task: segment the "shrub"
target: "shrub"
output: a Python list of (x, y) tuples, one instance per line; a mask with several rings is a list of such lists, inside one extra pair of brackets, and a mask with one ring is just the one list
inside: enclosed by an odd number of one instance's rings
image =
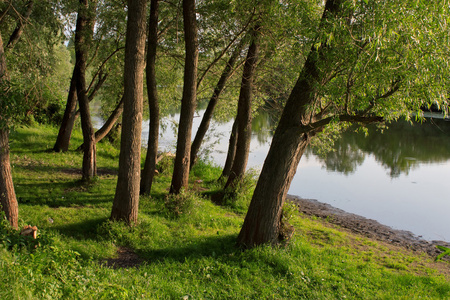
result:
[(34, 250), (40, 243), (41, 239), (39, 235), (35, 240), (32, 236), (27, 236), (21, 235), (19, 230), (14, 229), (9, 223), (6, 218), (5, 214), (2, 210), (0, 213), (0, 241), (6, 249), (12, 250), (15, 249), (17, 250), (26, 249), (30, 251)]
[(183, 190), (178, 194), (170, 194), (165, 197), (164, 203), (165, 213), (170, 217), (174, 218), (178, 218), (183, 215), (187, 215), (191, 213), (195, 202), (196, 197), (200, 196), (192, 192), (187, 192)]
[(247, 210), (250, 203), (257, 180), (258, 174), (255, 170), (252, 169), (245, 173), (245, 175), (232, 186), (228, 187), (224, 192), (223, 205), (228, 206), (240, 212), (245, 213)]

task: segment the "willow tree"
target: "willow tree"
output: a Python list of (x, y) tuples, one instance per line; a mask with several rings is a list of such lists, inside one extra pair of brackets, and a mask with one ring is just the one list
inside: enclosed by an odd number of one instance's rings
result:
[(238, 244), (244, 247), (253, 247), (263, 243), (277, 244), (287, 236), (287, 224), (282, 224), (282, 208), (291, 182), (305, 149), (316, 135), (331, 128), (350, 122), (362, 124), (392, 120), (402, 116), (408, 119), (423, 106), (433, 101), (446, 107), (449, 86), (448, 61), (449, 46), (447, 42), (449, 8), (448, 1), (363, 1), (327, 0), (317, 29), (316, 36), (311, 42), (311, 48), (298, 79), (289, 96), (274, 135), (238, 239)]
[(143, 73), (145, 62), (146, 18), (146, 12), (147, 0), (128, 0), (128, 16), (125, 55), (124, 80), (124, 107), (119, 160), (119, 170), (117, 184), (111, 215), (111, 220), (122, 220), (131, 225), (137, 223), (139, 200), (141, 149), (142, 114), (143, 110)]

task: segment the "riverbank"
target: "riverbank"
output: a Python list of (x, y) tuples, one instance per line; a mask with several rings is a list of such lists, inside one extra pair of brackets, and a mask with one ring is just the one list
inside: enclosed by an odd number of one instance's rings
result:
[[(49, 152), (59, 131), (55, 128), (42, 125), (17, 129), (11, 133), (11, 161), (14, 183), (19, 204), (20, 228), (29, 224), (38, 228), (37, 240), (29, 240), (9, 228), (5, 222), (0, 222), (0, 299), (337, 299), (415, 299), (419, 298), (446, 299), (450, 298), (450, 270), (448, 261), (435, 262), (432, 257), (365, 237), (317, 218), (296, 213), (294, 207), (287, 207), (289, 222), (296, 230), (288, 245), (277, 247), (263, 246), (243, 251), (236, 247), (236, 240), (243, 223), (252, 189), (241, 191), (239, 202), (219, 206), (213, 203), (209, 196), (221, 190), (222, 186), (217, 180), (222, 169), (201, 161), (191, 170), (189, 190), (179, 196), (169, 197), (168, 192), (171, 181), (170, 160), (160, 166), (160, 172), (154, 179), (151, 196), (141, 196), (139, 204), (139, 222), (132, 228), (121, 222), (110, 222), (109, 218), (116, 185), (119, 151), (107, 142), (97, 144), (98, 177), (88, 184), (79, 180), (83, 154), (74, 150), (82, 141), (81, 131), (74, 132), (70, 151), (63, 153)], [(188, 203), (181, 214), (174, 214), (169, 203)]]
[[(308, 216), (314, 216), (322, 219), (327, 223), (333, 224), (357, 234), (376, 240), (389, 243), (390, 244), (412, 250), (426, 253), (433, 257), (437, 256), (442, 252), (435, 247), (438, 245), (450, 247), (450, 244), (443, 241), (427, 241), (415, 235), (410, 231), (398, 230), (382, 224), (375, 220), (366, 218), (340, 209), (313, 199), (304, 199), (298, 196), (288, 195), (287, 199), (297, 204), (301, 213)], [(449, 260), (447, 256), (445, 259)]]

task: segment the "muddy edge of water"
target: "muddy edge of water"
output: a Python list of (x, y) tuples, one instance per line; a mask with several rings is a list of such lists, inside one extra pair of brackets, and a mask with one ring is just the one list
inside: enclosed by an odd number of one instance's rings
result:
[(436, 245), (441, 245), (446, 247), (450, 247), (449, 243), (442, 241), (428, 241), (421, 238), (408, 231), (401, 230), (397, 230), (373, 220), (355, 214), (349, 213), (325, 203), (312, 199), (306, 199), (296, 196), (288, 195), (286, 199), (297, 204), (300, 212), (305, 215), (318, 217), (323, 219), (330, 223), (340, 226), (360, 235), (416, 251), (425, 252), (434, 257), (443, 252), (436, 248)]

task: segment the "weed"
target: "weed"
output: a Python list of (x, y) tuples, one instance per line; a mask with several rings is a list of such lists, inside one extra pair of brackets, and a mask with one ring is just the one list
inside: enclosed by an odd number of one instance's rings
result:
[(40, 243), (40, 238), (39, 234), (35, 240), (32, 236), (21, 235), (19, 230), (13, 229), (7, 220), (4, 212), (0, 210), (0, 241), (6, 249), (10, 249), (10, 250), (14, 249), (18, 250), (25, 249), (31, 251), (35, 249)]
[(291, 219), (299, 215), (298, 207), (295, 203), (287, 201), (283, 204), (280, 222), (280, 225), (279, 240), (285, 243), (289, 241), (295, 231), (294, 226), (293, 227), (290, 223)]
[(447, 255), (450, 255), (450, 248), (445, 247), (440, 245), (436, 245), (436, 247), (440, 250), (444, 252), (440, 254), (436, 257), (435, 261), (436, 260), (437, 261), (443, 257)]
[(163, 154), (163, 156), (159, 162), (158, 161), (157, 168), (158, 172), (161, 174), (167, 175), (172, 173), (174, 165), (174, 157), (171, 155), (167, 155)]
[(170, 194), (166, 196), (164, 202), (165, 212), (169, 217), (174, 218), (178, 218), (184, 215), (189, 215), (192, 211), (193, 206), (195, 201), (198, 196), (196, 193), (183, 190), (178, 194)]
[(222, 204), (232, 208), (236, 211), (240, 213), (245, 213), (247, 210), (250, 203), (253, 192), (256, 185), (258, 174), (255, 170), (251, 169), (245, 173), (245, 175), (232, 186), (230, 186), (224, 191)]

